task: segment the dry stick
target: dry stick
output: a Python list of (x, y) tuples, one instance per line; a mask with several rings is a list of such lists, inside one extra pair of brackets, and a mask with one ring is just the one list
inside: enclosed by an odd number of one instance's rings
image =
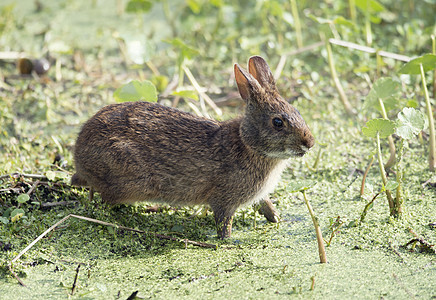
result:
[(65, 217), (53, 225), (39, 236), (33, 241), (25, 248), (13, 259), (9, 262), (8, 266), (9, 270), (23, 287), (25, 285), (18, 277), (12, 269), (12, 264), (15, 262), (32, 247), (40, 240), (51, 231), (71, 217), (88, 221), (104, 225), (110, 226), (124, 230), (131, 231), (139, 233), (151, 235), (157, 238), (175, 241), (179, 242), (183, 242), (186, 244), (193, 244), (191, 245), (207, 248), (217, 249), (217, 245), (193, 241), (186, 239), (180, 239), (169, 236), (164, 235), (130, 228), (90, 218), (72, 214), (70, 214)]
[(28, 195), (30, 196), (39, 184), (40, 182), (40, 180), (37, 180), (28, 191), (27, 194)]
[(335, 85), (337, 91), (340, 97), (340, 99), (344, 106), (346, 111), (349, 115), (353, 115), (355, 113), (354, 112), (346, 94), (338, 77), (336, 71), (335, 64), (331, 47), (330, 42), (325, 42), (328, 56), (328, 61), (331, 75)]
[(389, 58), (405, 62), (410, 62), (411, 58), (407, 56), (389, 52), (380, 50), (381, 51), (379, 51), (374, 48), (353, 43), (336, 39), (331, 38), (329, 41), (330, 43), (341, 46), (365, 52), (372, 54), (377, 54), (380, 56)]
[(361, 223), (363, 222), (369, 209), (371, 205), (376, 199), (380, 194), (380, 192), (376, 193), (370, 202), (366, 204), (366, 205), (361, 215), (360, 222)]
[(216, 114), (220, 116), (222, 115), (222, 111), (214, 102), (203, 90), (200, 86), (191, 72), (186, 66), (183, 66), (183, 70), (192, 84), (194, 88), (200, 95), (200, 96), (204, 98), (204, 99), (211, 107), (215, 112)]
[(417, 233), (412, 230), (412, 228), (408, 228), (409, 232), (413, 234), (416, 238), (416, 240), (420, 242), (421, 244), (426, 246), (427, 248), (432, 249), (436, 254), (436, 249), (434, 249), (434, 245), (432, 245), (427, 241), (423, 239), (425, 238), (420, 237)]
[(77, 285), (78, 277), (81, 264), (80, 266), (80, 263), (76, 269), (76, 272), (73, 284), (72, 286), (71, 295), (74, 295)]
[(326, 43), (322, 42), (318, 42), (313, 44), (282, 54), (280, 58), (279, 64), (278, 64), (274, 73), (274, 78), (277, 79), (279, 78), (282, 72), (286, 62), (287, 57), (296, 55), (309, 51), (313, 50), (322, 46)]
[(34, 174), (16, 173), (12, 173), (10, 174), (1, 175), (0, 178), (0, 179), (11, 178), (17, 178), (22, 177), (36, 179), (45, 180), (49, 179), (44, 175)]
[(163, 239), (181, 242), (187, 243), (196, 246), (207, 248), (217, 249), (217, 246), (213, 244), (204, 243), (190, 240), (186, 239), (182, 239), (176, 238), (169, 236), (164, 235), (151, 232), (144, 231), (123, 226), (94, 219), (77, 215), (72, 214), (69, 216), (76, 218), (96, 223), (103, 225), (111, 226), (120, 229), (135, 232), (144, 234), (151, 235), (158, 238)]
[(315, 229), (317, 239), (319, 254), (320, 259), (320, 263), (327, 263), (327, 260), (325, 250), (324, 242), (317, 218), (316, 218), (310, 203), (309, 202), (306, 196), (305, 190), (302, 191), (305, 202), (311, 216)]

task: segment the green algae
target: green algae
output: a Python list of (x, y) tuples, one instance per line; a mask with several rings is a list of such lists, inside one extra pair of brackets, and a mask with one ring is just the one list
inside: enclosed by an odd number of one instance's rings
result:
[[(380, 188), (378, 171), (374, 167), (369, 172), (364, 198), (359, 197), (361, 170), (365, 169), (373, 144), (359, 132), (365, 118), (358, 116), (354, 119), (343, 117), (339, 101), (331, 101), (329, 80), (322, 77), (317, 86), (316, 102), (301, 100), (294, 101), (316, 137), (327, 144), (315, 173), (304, 167), (304, 161), (313, 164), (318, 148), (302, 159), (295, 159), (272, 196), (283, 220), (278, 224), (269, 224), (250, 208), (241, 209), (235, 216), (231, 240), (217, 240), (212, 214), (196, 215), (197, 208), (164, 208), (151, 214), (141, 205), (110, 208), (96, 201), (87, 204), (87, 193), (80, 190), (53, 192), (37, 189), (44, 201), (75, 200), (71, 205), (44, 209), (29, 204), (23, 205), (29, 223), (0, 224), (0, 299), (125, 299), (137, 290), (139, 297), (165, 299), (179, 298), (194, 299), (273, 299), (277, 298), (352, 299), (381, 298), (385, 299), (436, 298), (436, 255), (417, 244), (415, 248), (403, 246), (415, 238), (410, 228), (432, 245), (436, 245), (436, 210), (435, 175), (426, 169), (426, 153), (418, 141), (412, 141), (406, 150), (404, 158), (404, 177), (405, 207), (403, 217), (398, 220), (390, 218), (386, 198), (378, 196), (362, 224), (358, 222), (365, 206)], [(80, 124), (99, 107), (109, 102), (113, 82), (88, 86), (85, 79), (68, 69), (63, 74), (67, 79), (61, 88), (55, 84), (35, 92), (29, 91), (36, 114), (47, 113), (37, 109), (37, 99), (56, 93), (51, 122), (26, 122), (18, 117), (15, 126), (22, 136), (12, 144), (7, 136), (1, 145), (7, 155), (0, 157), (0, 167), (8, 172), (23, 169), (38, 172), (50, 166), (58, 147), (50, 135), (56, 135), (61, 142), (67, 170), (71, 171), (71, 148)], [(28, 287), (21, 287), (7, 269), (8, 263), (42, 232), (67, 215), (73, 213), (129, 227), (219, 245), (217, 250), (196, 247), (115, 229), (81, 220), (69, 220), (38, 243), (13, 265), (14, 270)], [(330, 223), (339, 217), (345, 223), (334, 235), (330, 246), (326, 248), (328, 264), (319, 264), (316, 239), (311, 220), (301, 195), (291, 193), (287, 184), (300, 178), (319, 182), (308, 193), (325, 238), (330, 236)], [(103, 43), (111, 32), (97, 29), (106, 27), (109, 19), (113, 27), (122, 26), (126, 32), (134, 22), (130, 16), (99, 15), (106, 21), (92, 30), (100, 31), (100, 39), (93, 40), (102, 47), (113, 47), (114, 41)], [(77, 26), (70, 10), (57, 15), (54, 21), (66, 18), (53, 32), (60, 37), (68, 26), (75, 29), (69, 38), (91, 49), (96, 45), (87, 43), (89, 36), (80, 37), (81, 28)], [(75, 294), (71, 295), (76, 269), (81, 264)], [(1, 92), (1, 98), (15, 100), (17, 95)], [(50, 21), (56, 10), (63, 10), (62, 4), (45, 17)], [(106, 68), (106, 73), (119, 74), (121, 69)], [(78, 93), (85, 100), (77, 104), (73, 101)], [(21, 105), (28, 110), (28, 99), (23, 96)], [(8, 197), (0, 203), (13, 204), (13, 197)], [(14, 101), (14, 107), (21, 115), (24, 111)], [(234, 110), (225, 109), (228, 117), (235, 114)], [(27, 7), (20, 14), (29, 13)]]

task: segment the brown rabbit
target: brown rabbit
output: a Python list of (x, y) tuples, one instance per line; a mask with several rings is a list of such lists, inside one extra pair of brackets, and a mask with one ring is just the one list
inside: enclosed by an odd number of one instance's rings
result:
[(273, 76), (265, 60), (257, 55), (249, 59), (249, 73), (237, 64), (233, 67), (240, 95), (247, 103), (245, 115), (235, 119), (222, 122), (195, 116), (176, 109), (149, 102), (130, 102), (106, 106), (85, 123), (78, 137), (74, 152), (76, 172), (72, 178), (72, 185), (87, 186), (100, 193), (103, 200), (112, 204), (146, 201), (163, 202), (174, 205), (185, 205), (208, 204), (213, 211), (217, 227), (218, 236), (222, 238), (230, 237), (233, 215), (240, 206), (265, 200), (267, 215), (274, 216), (275, 211), (267, 196), (275, 187), (291, 156), (303, 156), (314, 144), (314, 138), (299, 112), (279, 95)]

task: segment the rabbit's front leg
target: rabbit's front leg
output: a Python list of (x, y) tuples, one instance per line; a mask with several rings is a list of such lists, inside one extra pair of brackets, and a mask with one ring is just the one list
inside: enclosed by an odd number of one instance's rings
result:
[(268, 196), (266, 198), (261, 201), (260, 200), (259, 206), (260, 204), (259, 213), (262, 214), (269, 222), (276, 223), (278, 222), (280, 217), (272, 202), (271, 201)]
[(213, 207), (211, 207), (213, 211), (216, 224), (217, 232), (218, 237), (222, 239), (229, 238), (231, 235), (232, 223), (233, 219), (234, 211), (231, 211), (224, 209), (220, 206), (210, 205)]

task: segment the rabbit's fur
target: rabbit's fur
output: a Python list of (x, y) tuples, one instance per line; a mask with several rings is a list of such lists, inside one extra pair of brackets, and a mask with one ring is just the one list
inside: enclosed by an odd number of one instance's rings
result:
[[(249, 59), (249, 73), (235, 63), (235, 76), (240, 94), (247, 104), (244, 116), (224, 122), (198, 117), (176, 109), (149, 102), (131, 102), (109, 105), (103, 108), (85, 123), (78, 137), (74, 154), (76, 171), (71, 184), (90, 187), (101, 194), (103, 200), (112, 204), (145, 201), (163, 202), (175, 205), (207, 204), (213, 210), (219, 238), (230, 237), (232, 219), (235, 212), (241, 205), (264, 200), (274, 188), (290, 157), (303, 155), (314, 145), (314, 138), (298, 111), (279, 95), (273, 76), (266, 62), (259, 55)], [(267, 211), (275, 210), (271, 203), (266, 202)]]

